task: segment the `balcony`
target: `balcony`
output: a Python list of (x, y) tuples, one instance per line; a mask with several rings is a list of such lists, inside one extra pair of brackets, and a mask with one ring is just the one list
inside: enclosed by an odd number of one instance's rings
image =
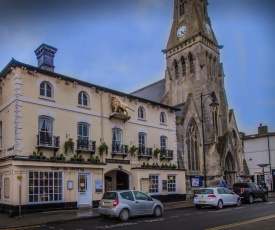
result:
[(160, 158), (161, 160), (165, 159), (172, 160), (173, 158), (173, 150), (168, 150), (164, 148), (162, 148), (160, 154)]
[(150, 159), (151, 158), (152, 158), (153, 153), (152, 148), (148, 148), (144, 146), (139, 146), (138, 153), (138, 159), (142, 158), (142, 157)]
[(123, 156), (123, 160), (128, 154), (128, 145), (124, 145), (114, 144), (112, 146), (112, 154), (111, 152), (112, 158), (117, 155), (118, 156)]
[(78, 139), (80, 140), (77, 140), (77, 146), (76, 151), (79, 152), (88, 152), (95, 153), (96, 149), (96, 141), (82, 139)]
[(44, 132), (39, 132), (37, 136), (37, 147), (38, 149), (43, 148), (54, 149), (56, 152), (60, 147), (60, 137), (58, 136), (54, 136), (50, 133)]

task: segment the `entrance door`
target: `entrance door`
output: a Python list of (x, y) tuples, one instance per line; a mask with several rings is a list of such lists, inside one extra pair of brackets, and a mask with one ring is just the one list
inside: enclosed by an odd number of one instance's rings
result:
[(128, 190), (129, 188), (129, 175), (122, 171), (117, 171), (116, 175), (117, 185), (117, 190)]
[(91, 206), (92, 204), (92, 198), (91, 181), (91, 174), (89, 173), (79, 173), (78, 176), (78, 206), (83, 205), (87, 205)]

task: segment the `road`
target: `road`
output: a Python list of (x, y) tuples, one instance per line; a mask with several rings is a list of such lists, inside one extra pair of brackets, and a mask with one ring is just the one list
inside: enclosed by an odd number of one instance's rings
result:
[(117, 219), (104, 219), (100, 218), (72, 221), (64, 223), (44, 225), (33, 229), (40, 230), (79, 230), (94, 229), (99, 230), (103, 229), (126, 230), (150, 230), (154, 229), (161, 230), (165, 230), (169, 229), (174, 230), (182, 229), (187, 230), (196, 230), (205, 229), (210, 230), (227, 229), (231, 230), (236, 229), (266, 229), (275, 229), (275, 198), (270, 198), (268, 202), (257, 201), (250, 205), (245, 203), (238, 207), (224, 207), (221, 211), (213, 208), (203, 208), (199, 210), (194, 208), (173, 210), (166, 211), (161, 218), (145, 217), (132, 218), (126, 222), (122, 222)]

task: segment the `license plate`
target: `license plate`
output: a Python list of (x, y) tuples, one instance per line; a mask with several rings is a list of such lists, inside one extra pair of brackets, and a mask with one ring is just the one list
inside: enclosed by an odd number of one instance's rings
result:
[(207, 202), (205, 201), (199, 201), (200, 204), (205, 204)]
[(103, 205), (106, 206), (110, 206), (110, 202), (103, 202)]

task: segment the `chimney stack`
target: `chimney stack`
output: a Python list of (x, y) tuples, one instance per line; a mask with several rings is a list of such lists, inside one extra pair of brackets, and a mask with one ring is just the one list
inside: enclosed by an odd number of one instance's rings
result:
[(260, 124), (260, 126), (258, 128), (258, 133), (259, 135), (268, 134), (268, 126), (262, 126), (262, 124)]
[(35, 52), (38, 62), (38, 68), (54, 72), (54, 68), (55, 68), (54, 64), (54, 60), (55, 54), (57, 50), (57, 49), (51, 46), (45, 44), (41, 44), (34, 52)]

